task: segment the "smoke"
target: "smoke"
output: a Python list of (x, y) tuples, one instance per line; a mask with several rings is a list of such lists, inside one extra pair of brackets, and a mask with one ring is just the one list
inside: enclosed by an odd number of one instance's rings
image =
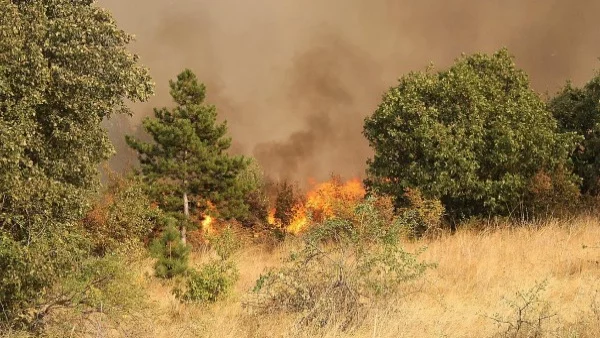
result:
[[(462, 53), (492, 52), (506, 45), (515, 56), (517, 64), (529, 73), (534, 88), (541, 92), (555, 92), (568, 78), (580, 85), (591, 76), (600, 55), (600, 26), (596, 24), (596, 15), (600, 10), (600, 2), (592, 0), (548, 0), (544, 1), (516, 0), (253, 0), (100, 0), (98, 4), (111, 10), (120, 26), (138, 37), (132, 48), (149, 68), (157, 84), (157, 94), (149, 103), (134, 105), (135, 118), (114, 120), (109, 127), (112, 139), (119, 141), (125, 133), (138, 133), (142, 117), (150, 115), (153, 107), (171, 105), (167, 82), (185, 67), (191, 68), (208, 87), (208, 100), (217, 106), (220, 116), (227, 120), (235, 152), (256, 156), (267, 173), (276, 178), (289, 178), (304, 183), (309, 178), (324, 179), (332, 172), (348, 177), (362, 174), (370, 151), (361, 133), (364, 117), (373, 112), (386, 89), (395, 84), (397, 78), (411, 70), (421, 70), (430, 62), (444, 68)], [(118, 155), (111, 163), (115, 168), (131, 162), (131, 153), (117, 141)]]

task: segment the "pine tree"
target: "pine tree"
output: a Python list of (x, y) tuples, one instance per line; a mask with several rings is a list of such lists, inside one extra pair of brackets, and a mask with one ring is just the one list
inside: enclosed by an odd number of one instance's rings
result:
[(204, 103), (206, 89), (204, 85), (198, 82), (196, 75), (191, 70), (187, 69), (178, 75), (176, 81), (170, 81), (170, 93), (177, 105), (173, 110), (163, 108), (154, 110), (155, 118), (145, 118), (143, 125), (146, 131), (153, 139), (153, 143), (142, 142), (130, 136), (126, 138), (127, 143), (138, 152), (142, 173), (149, 185), (152, 195), (163, 210), (180, 216), (182, 242), (186, 242), (186, 228), (190, 223), (190, 213), (200, 216), (209, 212), (209, 205), (214, 205), (222, 217), (241, 217), (249, 210), (243, 201), (247, 188), (238, 181), (239, 174), (248, 166), (248, 160), (241, 156), (231, 156), (226, 153), (231, 144), (231, 138), (226, 137), (227, 127), (226, 122), (216, 123), (217, 114), (215, 106)]
[[(184, 274), (188, 270), (189, 256), (190, 250), (180, 238), (177, 229), (173, 225), (168, 224), (160, 237), (154, 240), (150, 248), (152, 254), (157, 260), (155, 264), (155, 272), (157, 277), (168, 279)], [(169, 219), (166, 223), (170, 223)]]

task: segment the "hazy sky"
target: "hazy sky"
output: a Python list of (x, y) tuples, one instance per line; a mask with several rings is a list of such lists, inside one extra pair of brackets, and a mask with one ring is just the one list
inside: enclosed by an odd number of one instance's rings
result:
[(364, 117), (373, 112), (385, 90), (396, 83), (397, 78), (409, 71), (423, 69), (432, 61), (439, 67), (447, 66), (462, 53), (492, 52), (506, 45), (515, 56), (517, 64), (529, 73), (534, 88), (541, 92), (555, 92), (568, 78), (580, 85), (591, 77), (598, 64), (600, 53), (600, 27), (597, 23), (600, 1), (589, 0), (413, 0), (100, 0), (98, 4), (111, 10), (120, 26), (137, 37), (132, 49), (150, 69), (157, 86), (157, 94), (149, 103), (136, 105), (134, 118), (119, 118), (111, 122), (110, 134), (117, 144), (119, 155), (112, 162), (116, 168), (131, 160), (122, 142), (123, 134), (134, 132), (143, 117), (152, 113), (152, 107), (171, 105), (167, 83), (186, 67), (191, 68), (208, 87), (208, 100), (217, 105), (221, 117), (227, 119), (236, 152), (257, 156), (267, 173), (275, 178), (288, 177), (302, 182), (309, 178), (324, 179), (332, 172), (348, 177), (362, 174), (370, 151), (361, 131)]

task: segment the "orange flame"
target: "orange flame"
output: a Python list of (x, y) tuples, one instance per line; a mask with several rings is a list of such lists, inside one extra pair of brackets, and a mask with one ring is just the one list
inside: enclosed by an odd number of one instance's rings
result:
[(212, 225), (214, 218), (208, 215), (205, 215), (204, 218), (205, 219), (201, 221), (202, 229), (205, 232), (212, 232), (213, 228)]
[[(202, 215), (203, 219), (201, 222), (201, 227), (203, 232), (208, 233), (213, 233), (215, 232), (214, 225), (214, 220), (215, 222), (215, 218), (207, 213)], [(215, 208), (214, 204), (207, 200), (208, 210), (213, 211), (215, 211), (216, 207)]]
[(277, 221), (275, 217), (276, 208), (271, 208), (268, 213), (267, 220), (268, 224), (271, 225), (276, 225)]
[(343, 183), (338, 179), (334, 178), (330, 180), (316, 185), (307, 194), (306, 202), (295, 207), (293, 220), (287, 228), (289, 233), (297, 234), (308, 228), (309, 224), (308, 213), (312, 214), (314, 220), (318, 222), (335, 216), (336, 207), (343, 206), (354, 205), (365, 196), (365, 190), (360, 179), (356, 178)]

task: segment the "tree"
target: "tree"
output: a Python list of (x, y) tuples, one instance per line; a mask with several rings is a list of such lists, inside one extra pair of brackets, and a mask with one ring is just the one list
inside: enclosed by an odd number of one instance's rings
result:
[(253, 226), (257, 224), (266, 224), (268, 221), (270, 200), (267, 191), (268, 184), (263, 171), (256, 159), (251, 158), (248, 166), (240, 174), (238, 178), (239, 184), (245, 188), (247, 192), (245, 195), (244, 202), (248, 207), (248, 216), (241, 220), (244, 226)]
[(165, 211), (183, 215), (181, 230), (182, 241), (186, 241), (186, 228), (189, 224), (190, 206), (194, 214), (200, 217), (209, 212), (211, 204), (225, 217), (234, 217), (244, 215), (248, 210), (243, 201), (247, 188), (240, 183), (238, 176), (248, 166), (248, 160), (241, 156), (231, 156), (226, 153), (232, 139), (225, 137), (227, 129), (226, 122), (216, 123), (217, 114), (215, 106), (204, 104), (205, 94), (205, 86), (199, 83), (194, 73), (188, 68), (178, 75), (176, 81), (170, 81), (171, 94), (177, 106), (171, 110), (164, 108), (154, 110), (155, 118), (145, 118), (143, 125), (146, 131), (153, 139), (154, 143), (145, 143), (130, 136), (126, 138), (128, 144), (138, 152), (141, 166), (141, 172), (147, 180), (152, 190), (151, 194)]
[(594, 195), (600, 194), (600, 71), (582, 88), (577, 88), (568, 83), (555, 97), (551, 99), (548, 105), (557, 120), (562, 132), (574, 132), (582, 137), (577, 150), (572, 155), (576, 175), (582, 178), (581, 185), (582, 193)]
[(136, 56), (129, 53), (126, 48), (132, 37), (118, 28), (108, 12), (88, 0), (68, 1), (53, 0), (25, 1), (0, 0), (0, 245), (0, 302), (3, 314), (2, 319), (17, 317), (24, 308), (38, 304), (45, 291), (59, 279), (72, 271), (88, 245), (79, 222), (88, 207), (88, 197), (99, 187), (97, 164), (109, 158), (113, 149), (106, 132), (99, 123), (114, 113), (129, 113), (125, 100), (144, 101), (152, 92), (152, 84), (146, 69), (138, 65)]
[[(527, 74), (516, 67), (510, 54), (505, 48), (492, 55), (478, 54), (460, 57), (448, 70), (435, 72), (430, 67), (424, 72), (413, 72), (401, 78), (398, 85), (390, 89), (383, 97), (383, 101), (373, 115), (366, 118), (363, 132), (374, 151), (374, 157), (368, 161), (366, 184), (369, 190), (393, 196), (399, 206), (407, 203), (405, 192), (407, 188), (417, 188), (428, 198), (440, 199), (452, 219), (476, 215), (509, 214), (520, 206), (526, 207), (531, 179), (539, 172), (553, 173), (558, 167), (567, 166), (567, 159), (574, 146), (576, 137), (569, 133), (560, 133), (554, 119), (539, 96), (530, 87)], [(573, 177), (567, 175), (568, 184), (573, 184)]]
[(167, 217), (163, 220), (166, 224), (165, 228), (161, 236), (153, 241), (151, 245), (151, 253), (157, 260), (155, 264), (155, 275), (161, 278), (170, 279), (176, 276), (184, 274), (188, 270), (189, 256), (190, 249), (183, 242), (179, 236), (177, 228), (171, 224), (173, 219)]
[(277, 193), (275, 201), (275, 211), (274, 215), (275, 219), (279, 220), (280, 224), (285, 227), (289, 226), (294, 219), (295, 213), (296, 212), (295, 207), (300, 203), (300, 197), (298, 192), (295, 186), (286, 180), (279, 183), (277, 189)]

